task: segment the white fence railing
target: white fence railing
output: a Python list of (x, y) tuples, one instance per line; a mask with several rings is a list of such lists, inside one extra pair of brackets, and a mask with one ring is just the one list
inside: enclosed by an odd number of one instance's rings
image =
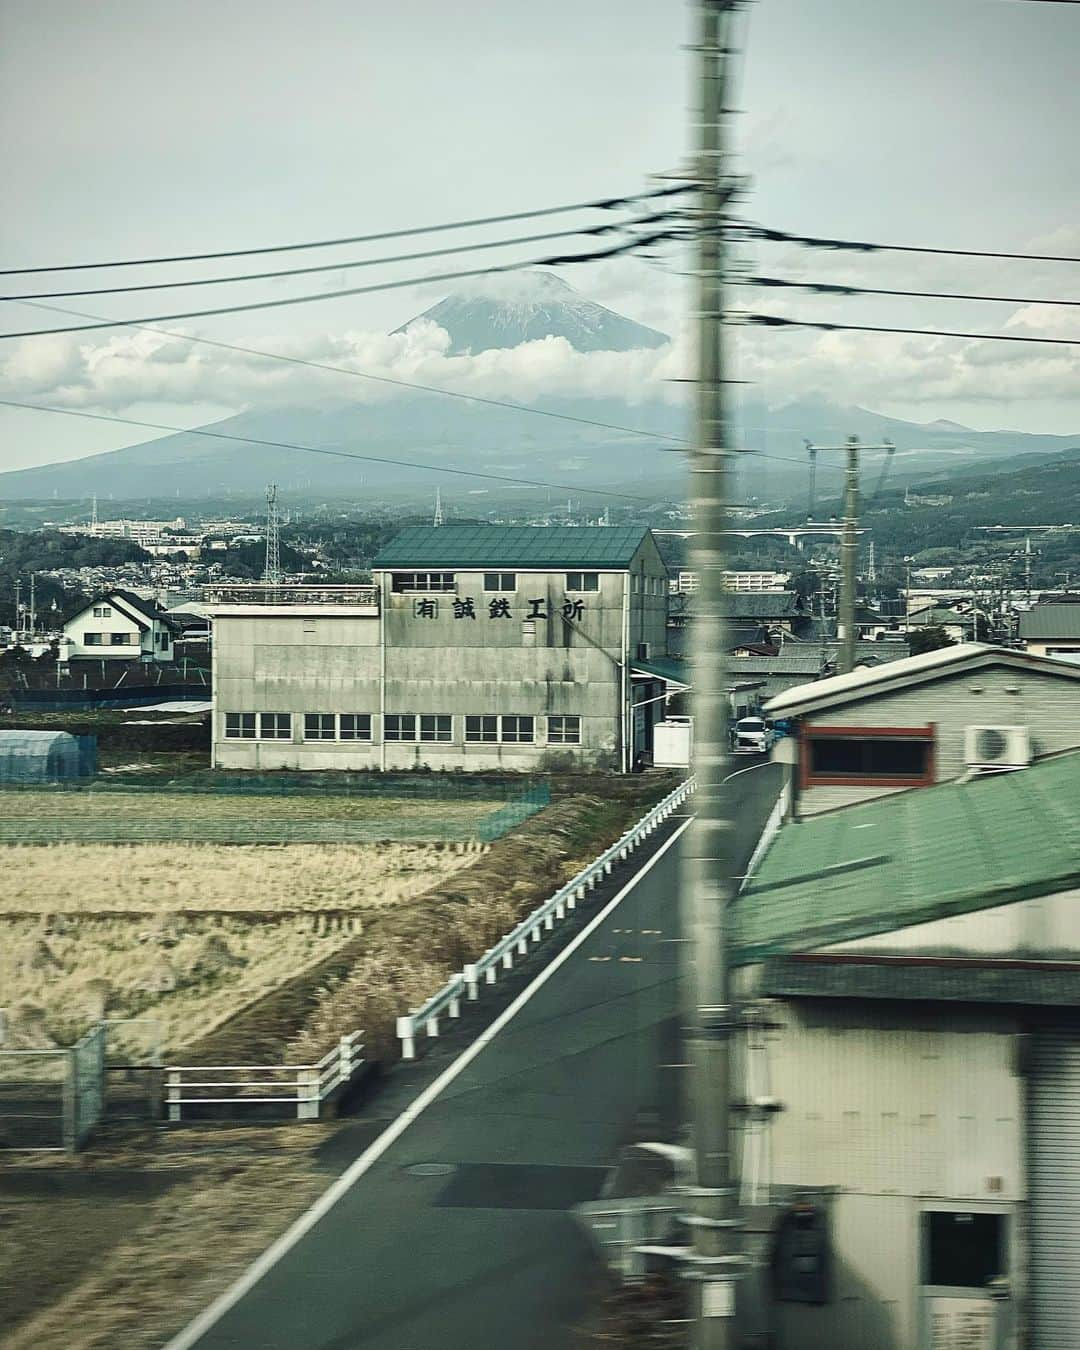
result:
[(278, 1104), (294, 1107), (297, 1119), (317, 1119), (323, 1102), (339, 1088), (348, 1084), (363, 1063), (362, 1031), (341, 1037), (336, 1046), (316, 1063), (303, 1065), (165, 1066), (167, 1118), (172, 1122), (181, 1121), (186, 1107), (190, 1119), (192, 1108), (200, 1106)]
[(694, 792), (695, 782), (692, 777), (678, 787), (654, 807), (602, 854), (538, 907), (474, 963), (468, 964), (423, 1005), (397, 1019), (396, 1031), (401, 1043), (402, 1058), (415, 1058), (417, 1033), (423, 1029), (429, 1039), (439, 1036), (439, 1018), (445, 1013), (452, 1018), (459, 1016), (462, 999), (477, 1000), (481, 983), (495, 984), (499, 969), (512, 969), (516, 957), (523, 957), (545, 932), (552, 930), (556, 921), (561, 920), (622, 861), (650, 836)]

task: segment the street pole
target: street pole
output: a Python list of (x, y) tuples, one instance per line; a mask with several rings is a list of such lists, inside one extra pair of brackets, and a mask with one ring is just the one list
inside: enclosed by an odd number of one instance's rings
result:
[(692, 1302), (691, 1318), (693, 1350), (731, 1350), (735, 1343), (735, 1284), (742, 1259), (737, 1196), (731, 1156), (732, 1049), (737, 1020), (732, 1005), (727, 953), (729, 907), (733, 894), (732, 828), (724, 780), (728, 753), (728, 692), (723, 579), (728, 478), (734, 453), (724, 382), (723, 280), (725, 243), (722, 232), (731, 185), (727, 173), (724, 116), (732, 14), (739, 0), (698, 0), (699, 121), (697, 146), (698, 208), (698, 365), (694, 443), (690, 455), (691, 499), (695, 531), (691, 557), (698, 578), (691, 635), (696, 791), (696, 815), (688, 831), (681, 880), (683, 915), (686, 1049), (695, 1182), (687, 1197), (690, 1244), (686, 1271)]
[(842, 576), (841, 599), (841, 620), (843, 627), (843, 641), (841, 651), (841, 673), (851, 673), (855, 664), (856, 638), (855, 623), (859, 473), (859, 443), (856, 435), (847, 438), (847, 463), (846, 467), (843, 530), (841, 546)]

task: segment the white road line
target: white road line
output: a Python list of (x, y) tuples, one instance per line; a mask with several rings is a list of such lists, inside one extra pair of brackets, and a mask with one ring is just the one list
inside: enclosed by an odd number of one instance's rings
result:
[(735, 771), (727, 775), (720, 783), (727, 783), (736, 777), (749, 772), (769, 766), (773, 762), (770, 760), (766, 760)]
[(486, 1030), (344, 1171), (338, 1179), (223, 1293), (166, 1345), (163, 1350), (189, 1350), (268, 1273), (333, 1207), (408, 1128), (470, 1064), (619, 905), (674, 844), (689, 825), (689, 819), (675, 831), (581, 932), (553, 959)]

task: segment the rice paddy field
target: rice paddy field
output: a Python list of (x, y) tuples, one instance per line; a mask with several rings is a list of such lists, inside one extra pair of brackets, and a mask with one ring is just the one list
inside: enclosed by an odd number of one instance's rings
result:
[(208, 842), (245, 844), (363, 842), (386, 840), (453, 840), (477, 836), (483, 824), (504, 806), (505, 797), (444, 797), (395, 799), (385, 796), (310, 794), (252, 796), (160, 790), (98, 791), (13, 790), (0, 793), (0, 843), (102, 842)]
[[(0, 848), (0, 1007), (7, 1009), (6, 1048), (42, 1048), (69, 1045), (100, 1017), (155, 1019), (166, 1053), (191, 1043), (246, 1006), (330, 956), (362, 931), (366, 916), (406, 902), (476, 861), (482, 845), (461, 841), (455, 845), (415, 843), (255, 846), (200, 844), (73, 844), (12, 845)], [(195, 798), (196, 804), (221, 808), (222, 798)]]

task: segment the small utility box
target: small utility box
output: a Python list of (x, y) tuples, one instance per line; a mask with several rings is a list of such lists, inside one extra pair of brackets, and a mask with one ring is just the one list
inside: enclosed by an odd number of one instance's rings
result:
[(673, 767), (686, 768), (690, 766), (693, 737), (693, 719), (687, 718), (671, 718), (654, 725), (653, 763), (655, 767)]

